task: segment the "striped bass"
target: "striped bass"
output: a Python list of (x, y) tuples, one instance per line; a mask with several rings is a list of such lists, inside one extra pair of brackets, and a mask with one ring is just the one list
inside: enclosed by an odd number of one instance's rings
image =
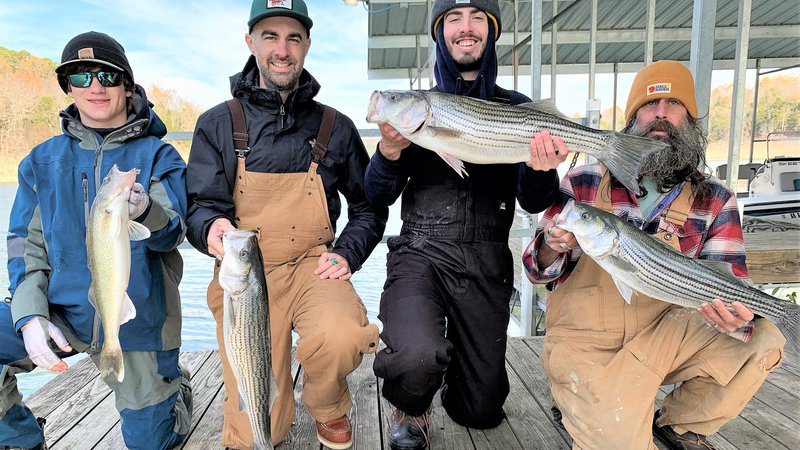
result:
[(231, 230), (223, 234), (224, 255), (219, 272), (219, 283), (224, 291), (223, 327), (225, 350), (237, 383), (239, 410), (247, 412), (254, 435), (254, 449), (272, 449), (270, 429), (270, 406), (274, 380), (271, 365), (268, 295), (262, 259), (256, 232), (248, 230)]
[(128, 199), (138, 172), (137, 168), (123, 173), (114, 165), (104, 179), (93, 202), (88, 219), (86, 240), (87, 244), (88, 265), (92, 278), (88, 293), (88, 300), (99, 313), (104, 335), (104, 340), (100, 356), (99, 369), (103, 377), (113, 374), (120, 383), (124, 378), (124, 367), (119, 337), (119, 326), (136, 317), (136, 310), (127, 293), (131, 266), (131, 242), (150, 238), (150, 231), (143, 225), (129, 219), (129, 206)]
[(582, 251), (593, 259), (610, 274), (623, 297), (629, 304), (634, 290), (659, 300), (696, 309), (715, 298), (721, 299), (730, 309), (731, 302), (738, 301), (755, 313), (775, 323), (793, 347), (800, 352), (800, 306), (792, 302), (771, 296), (747, 284), (733, 274), (730, 264), (726, 262), (694, 259), (681, 254), (617, 216), (571, 199), (559, 215), (554, 226), (572, 232), (580, 245)]
[(366, 120), (371, 123), (388, 123), (409, 141), (435, 152), (461, 176), (467, 175), (462, 161), (479, 164), (514, 163), (525, 162), (530, 159), (530, 142), (535, 133), (548, 128), (552, 136), (560, 136), (570, 149), (587, 153), (601, 161), (622, 184), (635, 193), (640, 193), (637, 179), (642, 161), (651, 153), (666, 148), (668, 144), (647, 138), (589, 128), (570, 121), (548, 100), (517, 105), (507, 105), (462, 96), (430, 91), (373, 91)]

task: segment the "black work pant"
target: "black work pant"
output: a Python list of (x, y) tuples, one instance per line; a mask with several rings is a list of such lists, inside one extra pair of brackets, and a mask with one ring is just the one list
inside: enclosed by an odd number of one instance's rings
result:
[(505, 367), (506, 335), (510, 312), (508, 304), (513, 285), (513, 269), (511, 253), (506, 242), (476, 242), (464, 243), (437, 241), (401, 236), (390, 240), (386, 281), (380, 304), (379, 319), (384, 323), (381, 337), (387, 348), (379, 352), (374, 363), (374, 372), (384, 380), (382, 394), (392, 404), (407, 414), (420, 415), (428, 409), (437, 390), (442, 386), (442, 403), (449, 415), (456, 423), (473, 428), (489, 428), (497, 426), (504, 418), (502, 407), (509, 392), (508, 378)]

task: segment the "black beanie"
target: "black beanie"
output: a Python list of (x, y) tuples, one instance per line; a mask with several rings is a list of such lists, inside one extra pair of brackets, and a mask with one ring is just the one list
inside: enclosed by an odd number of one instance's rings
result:
[(434, 41), (436, 40), (436, 26), (446, 12), (454, 8), (467, 7), (473, 7), (483, 11), (495, 22), (496, 30), (495, 40), (498, 39), (502, 31), (501, 17), (499, 3), (497, 0), (435, 0), (431, 10), (430, 33)]
[(123, 47), (114, 39), (108, 35), (100, 32), (91, 31), (76, 36), (67, 43), (62, 53), (61, 62), (55, 69), (62, 91), (67, 92), (67, 81), (65, 76), (68, 66), (75, 63), (82, 63), (91, 62), (98, 63), (123, 72), (133, 86), (134, 77)]

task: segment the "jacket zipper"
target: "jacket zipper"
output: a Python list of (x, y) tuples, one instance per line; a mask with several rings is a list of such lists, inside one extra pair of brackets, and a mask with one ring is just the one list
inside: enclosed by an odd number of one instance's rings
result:
[(82, 171), (81, 176), (81, 182), (83, 194), (84, 217), (85, 221), (85, 225), (88, 229), (89, 223), (89, 215), (88, 192), (88, 177), (86, 173)]
[(282, 103), (280, 106), (280, 129), (283, 130), (284, 126), (285, 111), (284, 106)]

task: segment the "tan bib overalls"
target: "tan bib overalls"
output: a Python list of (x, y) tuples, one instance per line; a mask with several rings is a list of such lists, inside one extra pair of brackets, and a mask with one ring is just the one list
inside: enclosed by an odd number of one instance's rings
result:
[[(563, 422), (573, 439), (575, 449), (655, 449), (651, 430), (656, 392), (661, 385), (684, 382), (663, 400), (661, 425), (671, 424), (678, 433), (690, 431), (706, 435), (713, 434), (725, 423), (738, 415), (769, 373), (779, 362), (784, 339), (778, 328), (765, 319), (758, 320), (751, 340), (747, 344), (708, 327), (697, 310), (679, 307), (638, 294), (627, 305), (610, 276), (585, 254), (566, 281), (548, 297), (546, 315), (546, 335), (541, 362), (550, 382), (554, 403), (563, 413)], [(680, 230), (688, 215), (692, 202), (691, 188), (687, 184), (662, 217), (661, 231), (654, 236), (680, 252), (679, 236), (664, 230), (666, 221)], [(597, 193), (596, 207), (610, 212), (610, 177), (606, 172)]]
[[(336, 279), (321, 280), (314, 272), (320, 255), (328, 250), (334, 237), (328, 213), (326, 196), (321, 178), (317, 173), (317, 162), (312, 162), (307, 173), (259, 173), (245, 171), (245, 158), (239, 157), (234, 195), (234, 202), (239, 229), (259, 229), (259, 244), (263, 257), (268, 290), (273, 372), (276, 380), (277, 390), (271, 409), (271, 435), (273, 443), (277, 444), (285, 439), (295, 418), (295, 405), (291, 367), (292, 329), (298, 333), (296, 356), (303, 369), (303, 403), (315, 421), (325, 422), (338, 418), (350, 411), (352, 404), (346, 378), (361, 362), (363, 354), (377, 350), (378, 336), (377, 326), (368, 322), (365, 307), (350, 282)], [(253, 435), (246, 413), (240, 412), (236, 382), (225, 353), (222, 331), (223, 293), (217, 278), (219, 267), (217, 262), (214, 278), (208, 288), (207, 301), (217, 323), (217, 333), (226, 394), (223, 405), (224, 414), (222, 440), (224, 446), (240, 449), (253, 448)]]

